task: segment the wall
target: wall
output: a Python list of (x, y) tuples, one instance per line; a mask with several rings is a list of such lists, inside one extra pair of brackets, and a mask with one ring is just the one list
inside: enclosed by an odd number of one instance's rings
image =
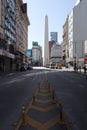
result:
[(73, 43), (74, 47), (73, 45), (74, 49), (73, 47), (74, 51), (74, 55), (78, 56), (76, 57), (78, 58), (82, 58), (83, 56), (84, 46), (84, 42), (87, 38), (87, 14), (86, 16), (87, 8), (87, 1), (83, 1), (81, 2), (76, 6), (74, 7), (73, 12)]
[(1, 24), (1, 11), (2, 13), (1, 8), (1, 0), (0, 1), (0, 26)]

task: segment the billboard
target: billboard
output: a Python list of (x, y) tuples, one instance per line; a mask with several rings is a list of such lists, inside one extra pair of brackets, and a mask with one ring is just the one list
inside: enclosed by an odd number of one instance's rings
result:
[(84, 63), (87, 63), (87, 54), (85, 54), (84, 59)]
[(27, 52), (28, 56), (31, 57), (32, 57), (32, 50), (30, 48)]
[(87, 65), (87, 39), (84, 43), (84, 63), (86, 63)]

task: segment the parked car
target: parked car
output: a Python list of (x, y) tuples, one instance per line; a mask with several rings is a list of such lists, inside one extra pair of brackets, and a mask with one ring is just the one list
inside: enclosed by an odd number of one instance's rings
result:
[(32, 66), (28, 65), (28, 68), (26, 69), (31, 70), (34, 68)]
[(55, 64), (53, 63), (51, 63), (49, 67), (51, 69), (55, 69)]
[(55, 68), (58, 69), (62, 69), (62, 65), (60, 63), (56, 63)]
[(26, 63), (22, 63), (20, 69), (20, 71), (26, 71), (28, 67)]

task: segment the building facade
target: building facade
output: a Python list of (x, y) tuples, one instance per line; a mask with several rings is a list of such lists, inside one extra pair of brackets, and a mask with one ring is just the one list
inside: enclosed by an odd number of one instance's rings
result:
[(84, 54), (83, 56), (84, 52), (84, 42), (87, 38), (87, 15), (86, 17), (85, 12), (87, 12), (87, 1), (85, 0), (81, 0), (77, 1), (77, 2), (71, 13), (69, 17), (69, 35), (68, 33), (69, 37), (69, 56), (70, 60), (77, 63), (77, 65), (79, 61), (83, 62)]
[(0, 11), (1, 9), (0, 14), (0, 27), (2, 31), (0, 31), (1, 35), (2, 39), (1, 37), (0, 46), (0, 69), (2, 72), (6, 72), (11, 71), (14, 69), (15, 51), (16, 37), (15, 33), (16, 25), (15, 16), (16, 16), (15, 12), (16, 6), (16, 2), (15, 0), (11, 1), (13, 0), (4, 0), (6, 1), (0, 0)]
[(51, 56), (51, 48), (55, 43), (55, 41), (49, 41), (49, 59)]
[(71, 11), (71, 12), (68, 19), (68, 36), (69, 50), (69, 61), (73, 61), (73, 40), (74, 42), (73, 37), (73, 11)]
[(74, 7), (73, 12), (73, 57), (77, 58), (76, 59), (76, 62), (78, 62), (78, 60), (83, 58), (84, 56), (84, 42), (87, 38), (87, 15), (85, 15), (87, 11), (87, 1), (85, 0), (80, 0), (80, 1), (77, 6)]
[(16, 12), (16, 55), (17, 53), (16, 58), (16, 62), (21, 64), (22, 63), (28, 62), (27, 61), (27, 56), (28, 42), (28, 27), (30, 24), (27, 14), (27, 5), (25, 2), (24, 4), (22, 0), (17, 1), (19, 0), (16, 0), (16, 7), (17, 5), (16, 9), (17, 7)]
[(57, 42), (58, 41), (57, 38), (58, 40), (57, 33), (57, 32), (50, 32), (50, 40), (53, 41)]
[(42, 64), (42, 47), (40, 45), (39, 46), (37, 42), (33, 42), (32, 53), (32, 64), (35, 66), (41, 66)]
[(0, 71), (5, 72), (11, 72), (15, 70), (16, 70), (16, 63), (19, 61), (25, 61), (27, 56), (28, 40), (27, 41), (28, 35), (28, 30), (29, 20), (27, 16), (27, 4), (24, 4), (22, 0), (0, 0)]
[[(5, 44), (4, 35), (4, 5), (2, 0), (0, 0), (0, 72), (3, 71), (4, 71), (4, 60), (2, 56), (3, 43), (4, 44)], [(2, 16), (2, 14), (3, 14), (3, 15)]]
[(61, 62), (62, 64), (62, 46), (58, 44), (54, 43), (56, 44), (53, 44), (52, 48), (51, 46), (51, 52), (50, 63), (56, 63)]
[(62, 45), (63, 53), (63, 59), (66, 63), (66, 59), (69, 57), (69, 50), (68, 45), (69, 47), (68, 40), (68, 17), (67, 17), (65, 22), (63, 26), (63, 41)]

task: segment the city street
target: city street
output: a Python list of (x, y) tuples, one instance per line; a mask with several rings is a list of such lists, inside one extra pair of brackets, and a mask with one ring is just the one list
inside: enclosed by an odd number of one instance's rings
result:
[(21, 72), (12, 73), (2, 77), (0, 77), (0, 130), (14, 130), (14, 128), (13, 123), (19, 121), (21, 114), (22, 110), (22, 106), (28, 104), (32, 97), (32, 93), (34, 89), (35, 91), (37, 87), (40, 82), (46, 77), (54, 89), (56, 97), (62, 104), (64, 113), (68, 121), (70, 126), (71, 126), (72, 130), (87, 130), (87, 86), (87, 81), (85, 78), (85, 76), (77, 72), (74, 72), (73, 69), (65, 69), (65, 68), (58, 70), (39, 68), (34, 68), (33, 70), (29, 70)]

